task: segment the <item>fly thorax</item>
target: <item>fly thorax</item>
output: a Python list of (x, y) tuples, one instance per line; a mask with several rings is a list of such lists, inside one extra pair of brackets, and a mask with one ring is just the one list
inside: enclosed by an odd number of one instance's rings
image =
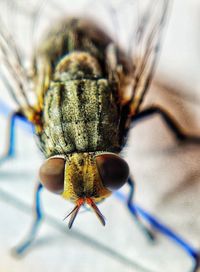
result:
[(95, 159), (95, 153), (75, 153), (70, 155), (66, 159), (65, 169), (64, 186), (63, 197), (68, 200), (70, 200), (73, 202), (77, 201), (77, 199), (87, 197), (93, 198), (97, 202), (109, 196), (111, 192), (103, 186), (97, 167)]
[(75, 51), (75, 52), (69, 54), (62, 58), (58, 64), (57, 65), (55, 71), (54, 79), (63, 81), (68, 80), (77, 79), (98, 78), (102, 76), (102, 72), (99, 64), (97, 59), (92, 56), (91, 54), (84, 52), (79, 51)]

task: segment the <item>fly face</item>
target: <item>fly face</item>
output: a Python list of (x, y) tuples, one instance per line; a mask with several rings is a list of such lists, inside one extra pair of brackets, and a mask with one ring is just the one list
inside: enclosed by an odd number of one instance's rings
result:
[(60, 193), (64, 199), (69, 200), (75, 204), (75, 208), (72, 213), (72, 218), (69, 223), (70, 229), (78, 212), (78, 211), (82, 205), (87, 204), (93, 209), (103, 224), (105, 224), (103, 217), (96, 205), (96, 203), (100, 202), (111, 194), (111, 192), (118, 189), (126, 183), (129, 175), (129, 168), (127, 163), (121, 158), (118, 155), (110, 153), (74, 153), (65, 158), (57, 157), (56, 156), (48, 159), (40, 168), (40, 179), (43, 185), (49, 190), (55, 193)]

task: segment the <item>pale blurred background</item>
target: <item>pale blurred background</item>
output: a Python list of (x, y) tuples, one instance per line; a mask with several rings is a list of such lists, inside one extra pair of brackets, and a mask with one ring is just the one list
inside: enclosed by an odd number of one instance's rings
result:
[[(44, 190), (42, 201), (46, 216), (45, 220), (39, 232), (38, 238), (27, 254), (19, 260), (14, 258), (11, 254), (11, 248), (21, 241), (28, 231), (33, 218), (32, 213), (33, 193), (39, 167), (43, 159), (31, 134), (19, 123), (16, 134), (16, 145), (17, 153), (16, 158), (8, 161), (0, 167), (0, 272), (36, 271), (61, 272), (113, 271), (134, 272), (146, 271), (157, 272), (188, 272), (191, 266), (191, 259), (172, 242), (159, 234), (156, 244), (152, 245), (148, 242), (134, 223), (125, 206), (114, 197), (107, 199), (101, 206), (102, 213), (106, 216), (107, 223), (104, 229), (91, 213), (82, 213), (77, 217), (73, 230), (69, 231), (66, 222), (61, 221), (70, 209), (71, 205), (60, 198)], [(131, 132), (125, 153), (125, 157), (128, 161), (137, 185), (135, 196), (137, 202), (149, 211), (156, 215), (195, 246), (200, 249), (200, 207), (199, 203), (200, 187), (200, 147), (194, 145), (178, 146), (172, 135), (163, 123), (161, 119), (157, 116), (138, 124)], [(200, 0), (174, 0), (170, 12), (160, 59), (154, 84), (147, 96), (145, 105), (155, 103), (161, 105), (168, 110), (188, 133), (200, 135), (200, 35), (199, 31), (200, 21)], [(60, 17), (65, 11), (69, 14), (78, 10), (86, 10), (100, 21), (110, 26), (107, 30), (114, 36), (115, 32), (105, 8), (97, 8), (92, 1), (72, 1), (56, 1), (43, 1), (48, 8), (41, 8), (42, 1), (8, 0), (0, 0), (0, 15), (15, 36), (18, 42), (28, 57), (32, 49), (30, 42), (32, 38), (37, 43), (41, 36), (46, 25), (45, 16), (52, 14), (52, 18)], [(5, 116), (0, 115), (0, 151), (2, 152), (6, 142), (5, 134), (6, 120)], [(131, 16), (131, 9), (122, 9), (122, 15), (118, 15), (123, 26), (119, 36), (123, 34)], [(14, 109), (14, 105), (2, 87), (0, 93), (0, 100), (5, 102)], [(29, 30), (33, 27), (31, 17), (40, 6), (40, 14), (37, 18), (34, 34)], [(132, 7), (138, 2), (133, 0)], [(54, 24), (56, 19), (52, 19), (51, 24)], [(116, 3), (121, 1), (111, 1)]]

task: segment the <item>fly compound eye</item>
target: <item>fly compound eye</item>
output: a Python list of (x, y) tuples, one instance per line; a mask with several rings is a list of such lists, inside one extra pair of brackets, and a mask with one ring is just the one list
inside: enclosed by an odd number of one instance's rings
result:
[(126, 182), (129, 176), (129, 167), (125, 160), (114, 154), (101, 154), (103, 155), (96, 156), (96, 161), (98, 170), (102, 180), (103, 185), (107, 188), (111, 190), (111, 191), (116, 190), (123, 186)]
[(64, 185), (64, 175), (65, 163), (64, 159), (60, 158), (50, 158), (44, 162), (40, 168), (39, 173), (40, 180), (42, 184), (45, 188), (54, 193), (60, 193), (63, 191)]

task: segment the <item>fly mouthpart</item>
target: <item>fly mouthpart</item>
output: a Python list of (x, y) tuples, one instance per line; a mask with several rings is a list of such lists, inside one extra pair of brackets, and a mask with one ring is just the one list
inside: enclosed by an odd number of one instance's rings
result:
[(103, 226), (105, 226), (106, 222), (105, 224), (105, 217), (104, 217), (95, 203), (91, 198), (87, 198), (86, 201), (87, 203), (92, 209), (95, 213), (98, 219), (99, 219)]
[(93, 200), (94, 199), (88, 198), (82, 198), (78, 199), (77, 203), (70, 213), (62, 220), (64, 220), (68, 218), (70, 215), (70, 219), (68, 225), (69, 229), (71, 229), (75, 220), (76, 217), (82, 205), (84, 205), (86, 203), (90, 206), (95, 213), (97, 217), (103, 226), (105, 226), (105, 218), (102, 214), (97, 206)]

